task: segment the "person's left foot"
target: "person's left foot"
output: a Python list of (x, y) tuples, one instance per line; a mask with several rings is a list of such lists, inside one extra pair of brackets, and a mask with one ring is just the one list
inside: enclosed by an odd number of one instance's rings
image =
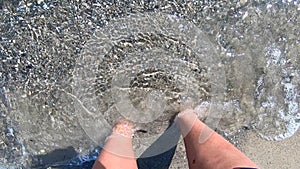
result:
[(121, 135), (128, 138), (132, 138), (134, 134), (134, 124), (131, 122), (127, 120), (123, 119), (121, 120), (117, 123), (115, 125), (113, 128), (113, 134), (116, 134)]

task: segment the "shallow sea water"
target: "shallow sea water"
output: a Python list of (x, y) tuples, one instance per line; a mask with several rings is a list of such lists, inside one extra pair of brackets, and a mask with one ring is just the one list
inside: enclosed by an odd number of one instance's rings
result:
[(0, 37), (0, 98), (0, 168), (42, 168), (64, 164), (79, 166), (85, 162), (96, 158), (104, 139), (109, 133), (113, 124), (122, 116), (136, 122), (139, 128), (147, 132), (137, 134), (134, 140), (135, 153), (140, 154), (168, 127), (170, 119), (178, 112), (178, 105), (192, 102), (207, 111), (208, 117), (205, 122), (235, 144), (235, 136), (247, 130), (255, 130), (262, 138), (272, 141), (282, 140), (292, 136), (300, 127), (299, 99), (300, 69), (300, 2), (291, 0), (285, 1), (198, 1), (117, 1), (113, 3), (104, 1), (38, 1), (0, 1), (1, 8)]

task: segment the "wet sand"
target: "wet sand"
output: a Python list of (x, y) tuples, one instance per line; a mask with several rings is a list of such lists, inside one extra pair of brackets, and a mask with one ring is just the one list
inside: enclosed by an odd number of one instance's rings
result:
[(241, 147), (242, 151), (251, 159), (262, 169), (300, 169), (300, 132), (299, 130), (296, 134), (289, 138), (281, 141), (268, 141), (263, 139), (259, 137), (256, 133), (252, 132), (247, 135), (245, 141)]

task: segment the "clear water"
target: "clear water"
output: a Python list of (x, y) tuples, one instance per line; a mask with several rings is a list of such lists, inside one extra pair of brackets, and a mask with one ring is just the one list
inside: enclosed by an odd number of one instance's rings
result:
[[(103, 1), (69, 3), (64, 1), (39, 1), (0, 1), (2, 11), (0, 27), (1, 39), (0, 93), (1, 97), (0, 108), (0, 166), (12, 166), (28, 168), (48, 166), (62, 162), (77, 164), (95, 158), (99, 149), (93, 150), (96, 146), (103, 144), (103, 139), (109, 134), (112, 124), (119, 119), (122, 115), (136, 122), (140, 128), (148, 132), (138, 134), (134, 141), (136, 153), (141, 153), (168, 127), (169, 121), (179, 109), (178, 105), (192, 102), (206, 110), (209, 117), (205, 120), (211, 127), (216, 128), (227, 137), (231, 137), (246, 129), (254, 130), (266, 140), (282, 140), (292, 136), (300, 127), (299, 99), (300, 51), (300, 3), (296, 1), (272, 1), (266, 2), (258, 1), (216, 2), (212, 1), (178, 2), (169, 1), (131, 2), (116, 1), (114, 5)], [(65, 158), (53, 158), (59, 154)], [(68, 153), (61, 153), (61, 149)]]

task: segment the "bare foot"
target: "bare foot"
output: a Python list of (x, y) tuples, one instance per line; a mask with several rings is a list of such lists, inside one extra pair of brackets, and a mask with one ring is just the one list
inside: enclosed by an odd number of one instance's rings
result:
[(128, 138), (132, 138), (134, 133), (134, 124), (131, 122), (127, 120), (123, 119), (118, 122), (117, 122), (113, 128), (113, 134), (121, 135)]

